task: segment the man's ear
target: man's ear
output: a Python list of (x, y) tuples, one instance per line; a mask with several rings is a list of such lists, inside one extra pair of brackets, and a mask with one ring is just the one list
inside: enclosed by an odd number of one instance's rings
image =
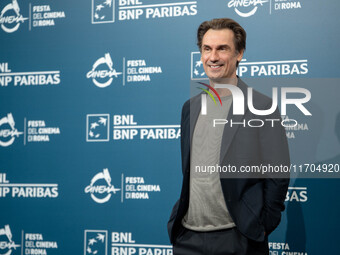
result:
[(244, 50), (242, 50), (238, 53), (237, 57), (237, 61), (240, 62), (242, 60), (243, 56)]

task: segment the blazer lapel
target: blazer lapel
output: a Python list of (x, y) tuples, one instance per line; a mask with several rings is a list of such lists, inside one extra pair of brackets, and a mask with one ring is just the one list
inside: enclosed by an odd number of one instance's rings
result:
[(191, 142), (193, 138), (194, 129), (196, 125), (201, 109), (201, 94), (194, 98), (193, 99), (190, 104), (190, 145), (191, 147)]
[(190, 162), (190, 158), (191, 152), (190, 154), (194, 130), (201, 108), (201, 95), (198, 95), (190, 100), (189, 105), (188, 113), (187, 115), (187, 119), (183, 120), (183, 132), (185, 132), (185, 134), (180, 134), (184, 136), (182, 142), (183, 161), (182, 163), (183, 171), (187, 170), (189, 166)]
[[(227, 119), (227, 123), (224, 128), (221, 145), (220, 158), (220, 164), (221, 166), (223, 160), (227, 153), (229, 149), (233, 139), (240, 125), (240, 124), (233, 125), (231, 126), (229, 125), (232, 118), (233, 123), (238, 122), (242, 122), (244, 118), (244, 115), (233, 115), (233, 103), (232, 103)], [(244, 101), (245, 107), (244, 105), (245, 114), (248, 109), (246, 102), (247, 102), (247, 89), (248, 87), (239, 77), (237, 86), (240, 88), (243, 93), (244, 97)]]

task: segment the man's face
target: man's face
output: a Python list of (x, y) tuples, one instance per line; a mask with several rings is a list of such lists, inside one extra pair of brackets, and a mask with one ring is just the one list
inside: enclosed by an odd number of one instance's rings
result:
[(205, 72), (209, 79), (213, 80), (217, 80), (221, 78), (236, 78), (236, 65), (237, 61), (241, 61), (243, 55), (243, 51), (238, 53), (235, 48), (234, 41), (234, 33), (230, 29), (226, 29), (218, 30), (209, 29), (205, 34), (202, 41), (201, 58)]

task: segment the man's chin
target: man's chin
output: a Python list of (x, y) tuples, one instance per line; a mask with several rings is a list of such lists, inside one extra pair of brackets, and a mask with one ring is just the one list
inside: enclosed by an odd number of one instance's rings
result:
[(216, 75), (211, 75), (207, 74), (208, 78), (212, 81), (217, 81), (223, 79), (223, 76), (219, 75), (214, 74)]
[(209, 80), (214, 84), (235, 84), (236, 86), (237, 82), (237, 78), (236, 76), (234, 77), (209, 77), (208, 75)]

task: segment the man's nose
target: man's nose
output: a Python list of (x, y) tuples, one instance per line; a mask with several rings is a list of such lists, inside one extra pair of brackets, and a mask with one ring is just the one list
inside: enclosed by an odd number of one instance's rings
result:
[(210, 61), (215, 62), (219, 60), (219, 55), (217, 51), (218, 50), (212, 50), (210, 56)]

